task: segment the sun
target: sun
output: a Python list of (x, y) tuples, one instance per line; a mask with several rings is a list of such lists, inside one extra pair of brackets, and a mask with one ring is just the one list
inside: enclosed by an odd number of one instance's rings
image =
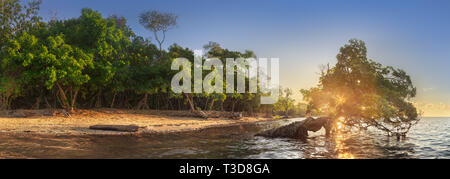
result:
[(339, 130), (343, 128), (343, 124), (340, 122), (336, 122), (337, 129)]
[(338, 119), (336, 122), (336, 128), (339, 130), (343, 128), (344, 128), (344, 122), (345, 118), (344, 117), (340, 117), (336, 119)]
[(337, 99), (337, 103), (339, 104), (343, 104), (345, 102), (345, 98), (342, 96), (338, 96), (336, 97)]

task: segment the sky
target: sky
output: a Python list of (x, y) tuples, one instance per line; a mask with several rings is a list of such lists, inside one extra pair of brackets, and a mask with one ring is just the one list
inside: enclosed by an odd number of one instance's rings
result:
[(88, 7), (99, 11), (105, 17), (114, 14), (125, 17), (133, 31), (143, 37), (153, 39), (152, 34), (141, 26), (138, 21), (139, 14), (147, 10), (156, 10), (178, 14), (178, 25), (167, 33), (166, 47), (174, 43), (193, 49), (200, 49), (210, 41), (218, 42), (222, 47), (238, 51), (253, 50), (258, 57), (280, 58), (280, 82), (282, 86), (293, 88), (297, 102), (302, 100), (298, 89), (314, 87), (318, 81), (319, 66), (326, 63), (334, 64), (340, 47), (346, 44), (349, 39), (356, 38), (365, 41), (368, 49), (368, 57), (383, 64), (403, 69), (409, 74), (417, 88), (417, 95), (414, 101), (425, 116), (450, 116), (450, 1), (446, 0), (375, 0), (371, 1), (353, 0), (313, 0), (309, 1), (267, 0), (126, 0), (43, 0), (40, 14), (46, 21), (55, 13), (60, 20), (79, 16), (82, 8)]

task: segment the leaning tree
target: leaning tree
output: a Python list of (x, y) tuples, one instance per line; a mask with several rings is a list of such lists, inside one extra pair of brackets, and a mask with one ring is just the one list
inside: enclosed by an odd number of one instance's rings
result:
[(413, 85), (410, 76), (405, 71), (388, 66), (383, 66), (367, 57), (367, 48), (363, 41), (355, 39), (351, 39), (348, 44), (340, 48), (340, 51), (337, 56), (337, 63), (332, 67), (328, 66), (323, 66), (318, 86), (306, 90), (302, 88), (301, 92), (308, 103), (308, 113), (325, 114), (334, 119), (335, 123), (349, 128), (366, 129), (370, 127), (374, 127), (386, 132), (389, 136), (393, 135), (404, 136), (419, 120), (417, 111), (410, 99), (416, 96), (416, 89)]

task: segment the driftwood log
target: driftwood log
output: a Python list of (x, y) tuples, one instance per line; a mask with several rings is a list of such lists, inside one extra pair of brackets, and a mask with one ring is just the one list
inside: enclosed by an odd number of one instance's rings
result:
[(113, 131), (130, 132), (137, 132), (141, 127), (134, 125), (94, 125), (89, 127), (89, 128), (95, 130), (106, 130)]
[(256, 136), (260, 136), (274, 138), (280, 137), (281, 138), (288, 138), (303, 139), (301, 140), (307, 139), (308, 135), (308, 131), (312, 131), (315, 132), (319, 130), (323, 127), (325, 128), (327, 137), (330, 134), (332, 126), (332, 122), (331, 118), (325, 117), (321, 117), (316, 119), (311, 117), (310, 117), (302, 121), (296, 122), (295, 122), (291, 124), (277, 128), (268, 130), (260, 133), (256, 134)]

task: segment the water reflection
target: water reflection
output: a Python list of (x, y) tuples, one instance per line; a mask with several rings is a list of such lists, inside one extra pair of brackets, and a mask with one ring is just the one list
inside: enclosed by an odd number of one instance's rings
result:
[(323, 129), (311, 134), (306, 141), (292, 139), (255, 137), (254, 134), (263, 130), (287, 124), (304, 119), (291, 119), (283, 121), (270, 122), (221, 128), (206, 129), (196, 132), (188, 132), (166, 135), (116, 136), (46, 136), (27, 134), (29, 135), (0, 135), (0, 158), (201, 158), (315, 158), (340, 158), (344, 159), (359, 158), (450, 158), (450, 119), (432, 119), (422, 120), (420, 124), (412, 130), (409, 136), (404, 140), (398, 141), (394, 138), (390, 138), (376, 131), (367, 131), (358, 133), (352, 132), (348, 133), (343, 130), (330, 137), (326, 137)]
[(353, 154), (349, 151), (344, 143), (344, 140), (346, 140), (344, 137), (343, 133), (341, 130), (337, 130), (336, 134), (334, 136), (335, 147), (337, 152), (337, 158), (340, 159), (353, 159), (355, 158)]

